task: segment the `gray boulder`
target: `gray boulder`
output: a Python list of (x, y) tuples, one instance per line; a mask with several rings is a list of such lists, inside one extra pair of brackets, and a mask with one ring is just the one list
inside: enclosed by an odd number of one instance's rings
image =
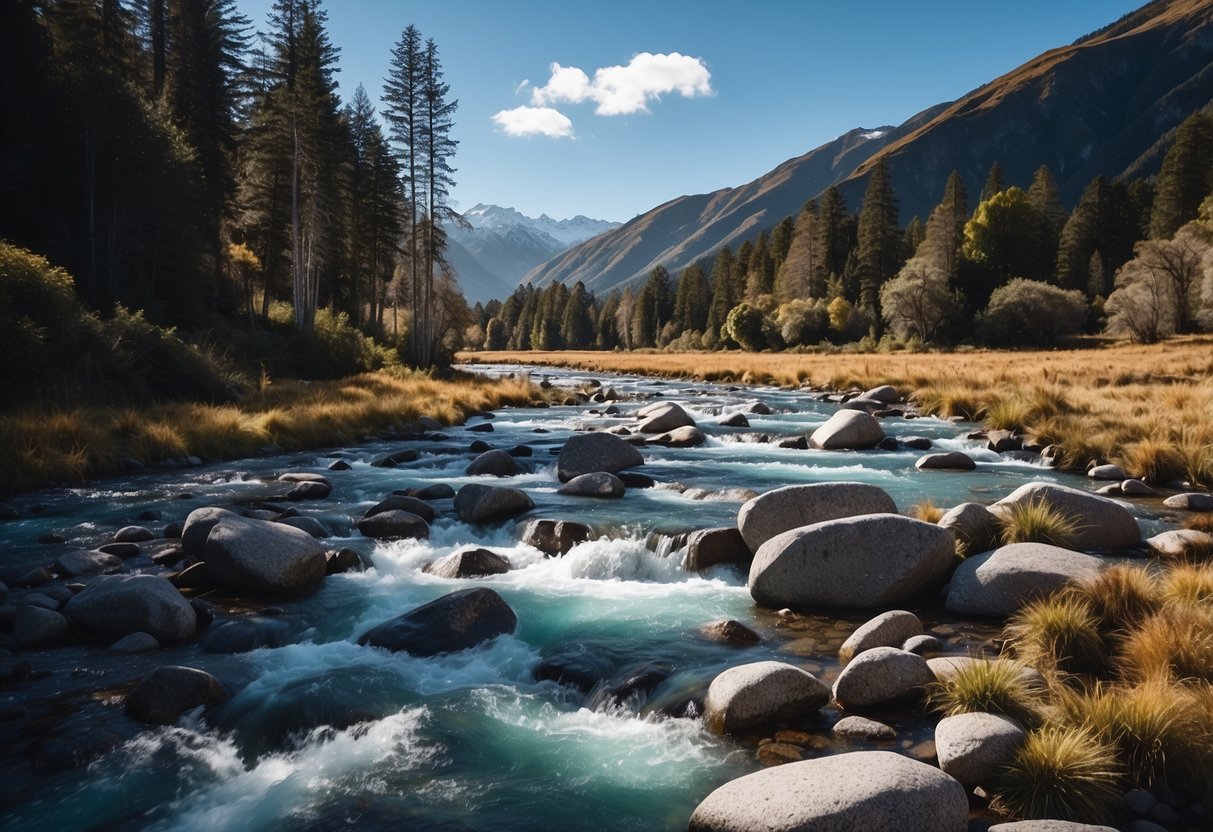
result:
[(1114, 481), (1122, 481), (1129, 477), (1127, 473), (1120, 465), (1106, 464), (1092, 467), (1087, 473), (1088, 477), (1095, 480)]
[(160, 649), (161, 645), (154, 637), (147, 633), (138, 632), (127, 635), (117, 640), (108, 648), (110, 652), (132, 655), (150, 652)]
[[(363, 516), (367, 518), (383, 512), (396, 510), (409, 512), (423, 519), (428, 523), (433, 522), (436, 513), (433, 507), (419, 497), (396, 494), (392, 494), (374, 505), (365, 512)], [(454, 497), (454, 492), (451, 488), (448, 497)], [(449, 490), (450, 487), (445, 484), (440, 484)]]
[(738, 734), (756, 726), (770, 724), (794, 717), (801, 717), (826, 705), (830, 698), (830, 688), (810, 673), (792, 665), (776, 661), (761, 661), (729, 668), (716, 676), (710, 685), (704, 704), (704, 722), (709, 729), (717, 733)]
[(456, 591), (414, 609), (366, 632), (358, 640), (359, 644), (388, 649), (392, 652), (403, 651), (415, 656), (425, 657), (468, 649), (501, 635), (513, 633), (517, 625), (516, 615), (500, 595), (491, 589), (481, 587)]
[(1155, 489), (1138, 479), (1126, 479), (1120, 483), (1120, 489), (1122, 494), (1128, 496), (1150, 496), (1156, 493)]
[(484, 548), (471, 548), (454, 552), (425, 567), (424, 571), (429, 574), (445, 578), (460, 579), (507, 573), (510, 569), (510, 561), (504, 557)]
[(643, 458), (638, 450), (617, 436), (607, 433), (598, 432), (573, 435), (566, 441), (557, 458), (558, 477), (564, 483), (579, 475), (601, 471), (616, 473), (623, 469), (643, 464)]
[(1197, 512), (1206, 512), (1213, 511), (1213, 495), (1199, 492), (1189, 492), (1169, 496), (1163, 502), (1164, 507)]
[(622, 497), (626, 490), (622, 481), (612, 473), (606, 472), (594, 472), (574, 477), (558, 489), (557, 493), (563, 495), (608, 498)]
[(898, 403), (902, 400), (899, 392), (892, 385), (882, 385), (866, 391), (862, 394), (861, 398), (875, 400), (885, 404), (894, 404)]
[(672, 402), (665, 402), (648, 406), (638, 411), (637, 416), (642, 420), (637, 427), (638, 432), (646, 434), (660, 434), (672, 431), (678, 428), (695, 426), (695, 421), (679, 404)]
[(1073, 544), (1076, 549), (1112, 549), (1132, 547), (1140, 543), (1141, 537), (1137, 522), (1125, 506), (1111, 499), (1065, 486), (1035, 481), (1022, 486), (995, 504), (995, 511), (1012, 507), (1020, 503), (1041, 502), (1072, 518), (1078, 526)]
[(859, 751), (776, 766), (728, 782), (711, 793), (692, 813), (687, 832), (872, 832), (964, 832), (968, 822), (968, 800), (963, 786), (937, 768), (895, 753), (883, 751)]
[(35, 605), (22, 605), (17, 607), (13, 623), (12, 635), (13, 645), (19, 649), (28, 649), (50, 645), (60, 641), (67, 636), (70, 628), (68, 619), (58, 612)]
[(230, 694), (219, 680), (207, 672), (194, 668), (175, 666), (159, 667), (142, 680), (126, 698), (125, 709), (130, 716), (139, 721), (152, 724), (173, 724), (187, 711), (200, 706), (211, 706), (230, 698)]
[(118, 556), (97, 551), (78, 550), (62, 555), (55, 560), (53, 566), (54, 571), (63, 577), (70, 578), (91, 575), (111, 573), (121, 570), (123, 563), (122, 559)]
[(685, 567), (688, 571), (702, 571), (712, 567), (724, 564), (734, 565), (748, 570), (753, 557), (752, 553), (737, 528), (723, 527), (721, 528), (700, 529), (690, 533), (687, 539), (687, 547)]
[(226, 509), (214, 507), (204, 507), (192, 511), (188, 516), (182, 528), (181, 536), (181, 545), (186, 557), (195, 560), (203, 560), (205, 556), (205, 549), (206, 541), (212, 529), (222, 520), (228, 518), (239, 517), (235, 513)]
[(916, 460), (915, 467), (919, 470), (973, 471), (977, 467), (974, 460), (966, 454), (958, 451), (951, 452), (940, 452), (927, 454)]
[(773, 537), (789, 530), (829, 520), (867, 514), (896, 513), (897, 509), (893, 499), (881, 488), (869, 484), (849, 482), (831, 482), (787, 486), (771, 490), (748, 501), (739, 510), (738, 527), (751, 551), (755, 551)]
[(891, 647), (876, 647), (859, 654), (842, 670), (835, 682), (833, 692), (834, 699), (843, 709), (861, 708), (895, 701), (918, 694), (936, 679), (925, 659), (919, 655)]
[(764, 543), (755, 554), (748, 580), (751, 596), (761, 605), (769, 608), (831, 606), (867, 609), (898, 603), (941, 585), (956, 563), (952, 534), (934, 525), (895, 514), (876, 514), (827, 521), (782, 533)]
[(211, 531), (206, 541), (205, 558), (209, 574), (220, 583), (237, 592), (258, 594), (294, 591), (314, 585), (322, 581), (326, 573), (326, 560), (324, 547), (308, 533), (284, 524), (235, 517), (221, 519)]
[(274, 521), (303, 531), (315, 539), (322, 539), (330, 537), (330, 533), (323, 523), (316, 518), (311, 516), (293, 516), (280, 519)]
[(121, 528), (114, 536), (113, 541), (119, 543), (136, 543), (145, 542), (154, 539), (155, 535), (148, 529), (141, 526), (134, 525)]
[(723, 416), (716, 424), (721, 427), (748, 428), (750, 424), (746, 416), (740, 412), (736, 412)]
[(1014, 720), (1004, 716), (986, 713), (965, 713), (943, 718), (935, 728), (935, 742), (940, 768), (968, 788), (988, 783), (1013, 757), (1027, 737), (1022, 726)]
[(1151, 551), (1161, 556), (1173, 558), (1191, 558), (1198, 559), (1213, 552), (1213, 536), (1208, 533), (1190, 529), (1177, 529), (1163, 532), (1145, 540)]
[(1047, 819), (1043, 820), (1031, 820), (996, 824), (989, 827), (989, 832), (1118, 832), (1115, 828), (1102, 825), (1096, 825), (1060, 820)]
[(833, 726), (832, 733), (841, 739), (853, 741), (857, 740), (868, 741), (890, 741), (896, 739), (896, 733), (894, 729), (886, 724), (857, 715), (851, 715), (841, 719)]
[(876, 418), (866, 412), (858, 410), (839, 410), (812, 433), (809, 442), (814, 447), (826, 450), (866, 449), (874, 447), (886, 436)]
[(591, 530), (587, 525), (574, 521), (561, 521), (549, 519), (537, 519), (526, 522), (521, 535), (522, 541), (538, 549), (549, 556), (557, 556), (566, 554), (577, 544), (591, 539)]
[(315, 480), (305, 480), (297, 482), (284, 496), (289, 501), (317, 500), (325, 499), (331, 495), (332, 487), (327, 481), (323, 482)]
[(476, 457), (467, 467), (465, 471), (467, 476), (482, 476), (511, 477), (520, 473), (520, 469), (513, 457), (503, 450), (489, 450)]
[(425, 539), (429, 537), (430, 529), (426, 521), (411, 512), (400, 510), (388, 510), (364, 518), (357, 523), (358, 531), (365, 536), (376, 539), (391, 540), (412, 538), (417, 539)]
[(946, 607), (953, 612), (996, 618), (1009, 617), (1032, 600), (1055, 593), (1071, 580), (1079, 581), (1095, 577), (1103, 569), (1104, 563), (1096, 557), (1041, 543), (1020, 543), (1004, 546), (996, 550), (968, 558), (957, 567), (948, 590)]
[(893, 610), (879, 615), (863, 624), (848, 637), (839, 650), (839, 659), (844, 664), (860, 653), (878, 646), (898, 647), (912, 637), (923, 633), (922, 625), (916, 614), (903, 610)]
[(967, 502), (958, 505), (946, 512), (936, 525), (951, 531), (957, 543), (962, 545), (965, 552), (970, 553), (984, 552), (994, 547), (997, 543), (999, 532), (999, 518), (985, 506), (977, 503)]
[(470, 524), (483, 524), (505, 519), (524, 513), (534, 507), (534, 503), (526, 493), (518, 489), (477, 484), (466, 484), (459, 489), (454, 500), (454, 507), (461, 521)]
[(195, 633), (197, 618), (194, 608), (166, 578), (150, 575), (113, 576), (100, 578), (69, 600), (64, 609), (68, 616), (86, 629), (111, 638), (118, 638), (136, 632), (146, 632), (162, 643), (180, 642), (191, 638)]
[(657, 435), (648, 437), (647, 444), (659, 445), (665, 447), (680, 448), (697, 447), (703, 445), (706, 441), (706, 435), (697, 426), (683, 426)]
[(943, 645), (938, 637), (925, 633), (910, 637), (900, 646), (903, 650), (925, 656), (926, 654), (939, 652), (943, 649)]

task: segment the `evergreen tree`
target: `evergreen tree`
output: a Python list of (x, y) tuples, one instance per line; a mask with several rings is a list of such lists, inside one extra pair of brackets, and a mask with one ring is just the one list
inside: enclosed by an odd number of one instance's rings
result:
[(1059, 190), (1055, 180), (1048, 166), (1042, 165), (1037, 169), (1032, 183), (1027, 192), (1028, 201), (1039, 217), (1039, 225), (1034, 240), (1037, 250), (1037, 263), (1034, 272), (1042, 278), (1050, 276), (1055, 267), (1061, 231), (1067, 219), (1067, 214), (1062, 204)]
[(835, 186), (831, 186), (822, 194), (816, 225), (818, 237), (817, 248), (820, 258), (820, 273), (813, 277), (810, 292), (825, 287), (831, 276), (842, 276), (849, 256), (854, 246), (854, 223), (841, 193)]
[(595, 335), (592, 317), (592, 297), (587, 291), (583, 283), (578, 280), (570, 294), (561, 320), (560, 335), (565, 349), (586, 349), (592, 345)]
[(969, 217), (967, 194), (962, 180), (957, 172), (953, 170), (947, 181), (943, 198), (929, 215), (920, 254), (928, 266), (936, 270), (950, 283), (956, 281), (959, 274), (960, 253), (964, 242), (964, 229)]
[(820, 237), (817, 227), (817, 205), (811, 199), (801, 211), (797, 218), (793, 235), (786, 257), (776, 277), (774, 294), (781, 304), (797, 298), (815, 298), (824, 296), (825, 271), (819, 248)]
[(715, 259), (710, 279), (711, 293), (711, 301), (704, 336), (705, 344), (711, 349), (719, 344), (720, 329), (726, 321), (729, 312), (735, 304), (737, 298), (733, 293), (732, 277), (734, 258), (732, 253), (728, 247), (723, 247)]
[(632, 343), (635, 348), (653, 347), (659, 345), (660, 334), (665, 324), (672, 317), (674, 306), (674, 299), (668, 272), (664, 267), (658, 266), (651, 273), (643, 288), (636, 297), (635, 313), (632, 319)]
[(997, 194), (1005, 190), (1007, 186), (1005, 182), (1003, 171), (999, 162), (995, 161), (990, 168), (984, 185), (979, 197), (979, 202), (985, 202)]
[(911, 219), (904, 232), (902, 260), (906, 260), (914, 256), (918, 249), (925, 239), (925, 227), (919, 216), (915, 215)]
[(692, 331), (703, 332), (706, 327), (711, 300), (708, 279), (702, 267), (697, 263), (686, 267), (681, 274), (676, 294), (673, 314), (671, 321), (674, 325), (675, 337), (683, 332)]
[(794, 232), (795, 223), (793, 217), (785, 217), (772, 231), (768, 248), (777, 274), (788, 254)]
[(775, 272), (774, 260), (769, 251), (769, 241), (766, 232), (761, 232), (755, 242), (750, 257), (746, 275), (744, 297), (752, 302), (761, 296), (772, 294)]
[(898, 208), (889, 173), (887, 157), (881, 156), (872, 168), (857, 229), (858, 243), (857, 255), (860, 279), (860, 306), (873, 313), (878, 309), (880, 285), (896, 274), (901, 265), (901, 233), (898, 223)]
[[(1063, 228), (1060, 236), (1057, 266), (1057, 284), (1066, 289), (1085, 289), (1093, 295), (1108, 296), (1115, 271), (1129, 260), (1140, 233), (1128, 188), (1122, 183), (1110, 183), (1100, 175), (1087, 186)], [(1104, 273), (1092, 280), (1088, 271), (1092, 255), (1099, 250)]]
[(622, 293), (616, 288), (606, 298), (597, 314), (597, 332), (595, 344), (599, 349), (612, 350), (623, 345), (617, 323), (617, 317)]
[(1150, 237), (1156, 239), (1169, 239), (1184, 224), (1195, 218), (1202, 200), (1213, 191), (1213, 113), (1198, 112), (1187, 119), (1176, 131), (1174, 143), (1165, 157), (1158, 177), (1150, 225)]

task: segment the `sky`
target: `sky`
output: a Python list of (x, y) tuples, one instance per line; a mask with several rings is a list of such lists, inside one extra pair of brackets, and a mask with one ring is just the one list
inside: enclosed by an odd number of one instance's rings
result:
[[(436, 42), (453, 98), (457, 98), (454, 208), (463, 211), (482, 201), (561, 219), (578, 214), (622, 222), (676, 197), (743, 184), (855, 127), (896, 125), (929, 106), (958, 98), (1046, 50), (1069, 43), (1143, 4), (1137, 0), (921, 0), (754, 0), (745, 4), (720, 0), (433, 0), (423, 3), (394, 0), (326, 0), (330, 39), (341, 51), (337, 80), (344, 100), (362, 83), (374, 103), (379, 101), (392, 47), (408, 23)], [(237, 7), (262, 29), (272, 0), (238, 0)]]

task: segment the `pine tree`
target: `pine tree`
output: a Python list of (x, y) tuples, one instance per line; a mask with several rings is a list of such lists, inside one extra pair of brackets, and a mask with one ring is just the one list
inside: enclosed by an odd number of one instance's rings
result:
[(919, 247), (925, 239), (925, 226), (919, 216), (915, 215), (911, 219), (904, 232), (902, 260), (912, 258), (916, 253)]
[(770, 253), (768, 235), (763, 231), (755, 241), (746, 272), (744, 297), (751, 302), (763, 295), (772, 294), (775, 274), (774, 261)]
[(959, 264), (961, 248), (964, 242), (964, 229), (969, 217), (967, 195), (963, 181), (957, 172), (953, 171), (947, 181), (943, 198), (929, 215), (922, 244), (919, 253), (929, 267), (937, 270), (949, 283), (956, 281), (960, 271)]
[(671, 319), (677, 334), (689, 331), (703, 332), (706, 327), (710, 303), (710, 292), (707, 277), (702, 267), (697, 263), (686, 267), (681, 274), (676, 293), (673, 315)]
[(617, 323), (617, 316), (622, 293), (618, 289), (614, 289), (608, 296), (597, 313), (596, 335), (595, 344), (599, 349), (612, 350), (623, 345)]
[(1181, 124), (1176, 133), (1174, 143), (1165, 156), (1157, 181), (1156, 191), (1150, 225), (1150, 237), (1156, 239), (1169, 239), (1184, 224), (1195, 218), (1201, 201), (1213, 191), (1213, 114), (1198, 112)]
[(723, 247), (715, 259), (710, 278), (711, 300), (704, 335), (705, 344), (711, 348), (719, 344), (720, 329), (726, 321), (729, 312), (737, 301), (733, 291), (732, 273), (735, 259), (729, 247)]
[(776, 278), (775, 293), (777, 299), (781, 304), (799, 298), (815, 298), (824, 296), (824, 279), (825, 271), (819, 247), (820, 237), (817, 227), (817, 203), (810, 199), (797, 217), (791, 242), (786, 256)]
[(814, 275), (810, 289), (810, 296), (817, 297), (816, 292), (825, 288), (831, 276), (841, 277), (854, 244), (854, 224), (842, 194), (835, 186), (830, 186), (821, 197), (816, 225), (818, 237), (817, 248), (820, 260), (819, 273)]
[(1028, 201), (1039, 216), (1039, 226), (1036, 233), (1037, 257), (1036, 274), (1043, 278), (1050, 275), (1055, 267), (1061, 231), (1067, 218), (1056, 182), (1050, 170), (1046, 165), (1042, 165), (1036, 172), (1027, 193)]
[(788, 254), (794, 232), (795, 221), (793, 217), (785, 217), (772, 231), (768, 248), (773, 261), (775, 272), (777, 274)]
[(1057, 283), (1063, 288), (1096, 291), (1088, 271), (1094, 251), (1100, 252), (1104, 274), (1094, 282), (1104, 290), (1094, 293), (1107, 297), (1112, 285), (1112, 275), (1132, 257), (1133, 246), (1138, 240), (1140, 232), (1128, 188), (1122, 183), (1110, 183), (1100, 175), (1087, 186), (1063, 228), (1060, 236), (1057, 265)]
[(592, 308), (592, 297), (587, 291), (583, 282), (578, 281), (571, 292), (566, 305), (560, 327), (561, 340), (565, 349), (585, 349), (591, 346), (594, 340), (594, 326), (591, 314)]
[(878, 310), (880, 286), (898, 272), (901, 265), (901, 233), (898, 221), (898, 209), (888, 167), (887, 157), (881, 155), (871, 171), (857, 230), (858, 242), (858, 263), (860, 275), (860, 306), (873, 313)]
[(990, 168), (984, 185), (979, 197), (979, 203), (984, 202), (1007, 188), (1002, 168), (999, 162), (995, 161)]

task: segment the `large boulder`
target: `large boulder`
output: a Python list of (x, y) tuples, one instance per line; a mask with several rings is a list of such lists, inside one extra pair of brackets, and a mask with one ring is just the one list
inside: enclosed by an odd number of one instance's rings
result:
[(813, 447), (829, 450), (866, 449), (874, 447), (886, 436), (876, 418), (864, 411), (856, 410), (839, 410), (811, 434), (809, 441)]
[(480, 587), (457, 591), (441, 597), (373, 628), (359, 637), (358, 644), (388, 649), (392, 652), (403, 651), (415, 656), (425, 657), (468, 649), (501, 635), (513, 633), (518, 625), (515, 613), (498, 593), (491, 589)]
[(182, 528), (181, 535), (181, 545), (186, 557), (195, 560), (203, 560), (205, 556), (205, 549), (206, 541), (212, 529), (222, 520), (228, 518), (239, 517), (234, 512), (216, 507), (204, 507), (192, 511), (188, 516)]
[(464, 473), (468, 476), (481, 476), (512, 477), (521, 472), (518, 465), (510, 454), (502, 450), (490, 450), (479, 454), (467, 467)]
[(649, 434), (661, 434), (683, 427), (694, 427), (696, 423), (692, 417), (678, 404), (673, 402), (664, 402), (642, 408), (637, 414), (642, 421), (638, 424), (637, 429), (640, 433)]
[(1174, 529), (1157, 534), (1145, 541), (1150, 550), (1160, 556), (1172, 558), (1190, 558), (1194, 560), (1204, 560), (1209, 554), (1213, 554), (1213, 535), (1193, 529)]
[(125, 699), (125, 709), (132, 718), (142, 722), (154, 724), (173, 724), (187, 711), (200, 706), (211, 706), (227, 699), (231, 696), (221, 682), (209, 673), (195, 668), (176, 666), (165, 666), (156, 669), (141, 681)]
[(938, 724), (935, 731), (935, 741), (939, 763), (942, 770), (955, 778), (964, 786), (971, 787), (987, 783), (1012, 759), (1016, 751), (1026, 739), (1026, 733), (1019, 723), (1005, 716), (986, 713), (964, 713), (944, 718)]
[(751, 551), (755, 551), (773, 537), (789, 530), (829, 520), (868, 514), (897, 513), (897, 508), (893, 500), (885, 491), (874, 485), (852, 482), (830, 482), (787, 486), (771, 490), (746, 502), (738, 512), (738, 527)]
[(689, 571), (702, 571), (717, 565), (725, 564), (734, 565), (747, 570), (754, 556), (737, 528), (727, 527), (695, 530), (688, 535), (685, 568)]
[(617, 436), (602, 432), (576, 434), (566, 441), (557, 458), (558, 475), (561, 482), (566, 482), (579, 475), (601, 471), (616, 473), (623, 469), (643, 464), (643, 458), (638, 450)]
[(996, 618), (1008, 617), (1033, 600), (1056, 592), (1071, 580), (1082, 581), (1098, 576), (1104, 565), (1100, 558), (1049, 545), (1038, 543), (1017, 543), (965, 559), (954, 572), (947, 596), (946, 607), (953, 612)]
[(936, 525), (895, 514), (875, 514), (827, 521), (785, 532), (767, 541), (758, 550), (751, 565), (748, 584), (752, 596), (760, 605), (773, 608), (826, 606), (868, 609), (898, 603), (942, 584), (956, 562), (952, 535)]
[(86, 629), (111, 638), (118, 638), (136, 632), (147, 632), (162, 643), (179, 642), (191, 638), (195, 633), (197, 618), (194, 608), (167, 579), (157, 576), (140, 574), (100, 578), (69, 600), (64, 609), (68, 616)]
[(112, 573), (120, 570), (123, 565), (122, 559), (115, 555), (98, 551), (78, 550), (63, 554), (54, 561), (53, 568), (56, 573), (63, 577), (70, 578), (91, 575)]
[(562, 521), (550, 519), (535, 519), (527, 522), (522, 531), (521, 540), (550, 556), (559, 556), (567, 553), (577, 544), (591, 539), (592, 531), (586, 524), (574, 521)]
[(958, 544), (962, 545), (965, 552), (974, 553), (987, 551), (997, 544), (999, 532), (999, 518), (985, 506), (977, 503), (967, 502), (958, 505), (947, 511), (939, 521), (937, 525), (950, 531)]
[(1077, 549), (1116, 549), (1136, 546), (1141, 540), (1140, 530), (1136, 520), (1125, 506), (1111, 499), (1065, 486), (1040, 482), (1024, 484), (1005, 498), (994, 504), (994, 513), (1012, 508), (1017, 505), (1037, 502), (1042, 503), (1071, 518), (1077, 526), (1072, 545)]
[(502, 574), (510, 571), (510, 561), (504, 557), (484, 548), (469, 548), (454, 552), (425, 567), (424, 572), (439, 577), (455, 579), (478, 577), (496, 574)]
[(900, 394), (897, 389), (890, 385), (882, 385), (865, 391), (860, 398), (875, 400), (887, 405), (899, 403), (902, 399)]
[(534, 503), (526, 493), (518, 489), (477, 484), (462, 485), (454, 498), (454, 507), (462, 522), (470, 524), (483, 524), (505, 519), (524, 513), (534, 507)]
[(568, 496), (581, 496), (607, 498), (615, 498), (623, 496), (626, 490), (622, 481), (614, 474), (603, 471), (579, 475), (570, 480), (558, 489), (557, 493)]
[(923, 633), (923, 627), (917, 616), (906, 610), (893, 610), (879, 615), (860, 626), (844, 642), (839, 650), (839, 660), (845, 664), (855, 656), (867, 650), (880, 646), (895, 647), (903, 645), (908, 639)]
[(830, 698), (830, 688), (807, 671), (786, 663), (775, 661), (761, 661), (729, 668), (718, 675), (710, 684), (704, 704), (704, 722), (715, 733), (736, 734), (754, 727), (805, 715), (826, 705)]
[[(362, 517), (367, 518), (388, 511), (405, 511), (415, 515), (430, 523), (435, 519), (436, 513), (433, 507), (419, 497), (399, 494), (392, 494), (367, 509)], [(447, 496), (454, 497), (453, 488)]]
[(833, 692), (835, 701), (843, 708), (861, 708), (895, 701), (922, 693), (923, 689), (935, 681), (935, 677), (925, 659), (919, 655), (892, 647), (875, 647), (857, 655), (841, 672), (835, 682)]
[(236, 517), (222, 518), (206, 539), (205, 558), (210, 576), (234, 591), (253, 594), (287, 592), (306, 588), (322, 581), (326, 573), (326, 549), (309, 534), (299, 529), (282, 524)]
[(25, 604), (17, 607), (13, 621), (12, 638), (13, 645), (19, 649), (28, 649), (53, 644), (63, 639), (68, 635), (70, 627), (68, 620), (60, 612), (29, 604)]
[(364, 518), (357, 523), (358, 531), (366, 537), (385, 540), (412, 539), (425, 539), (429, 537), (430, 529), (426, 521), (419, 516), (408, 511), (400, 510), (387, 510)]
[(647, 444), (659, 445), (664, 447), (681, 448), (697, 447), (703, 445), (706, 441), (706, 436), (701, 429), (695, 426), (684, 426), (647, 438)]
[(731, 781), (713, 791), (692, 813), (687, 832), (872, 832), (964, 832), (968, 822), (968, 800), (963, 786), (937, 768), (889, 751), (859, 751), (776, 766)]
[(1165, 507), (1197, 512), (1208, 512), (1213, 511), (1213, 495), (1199, 492), (1186, 492), (1168, 497), (1162, 502)]

